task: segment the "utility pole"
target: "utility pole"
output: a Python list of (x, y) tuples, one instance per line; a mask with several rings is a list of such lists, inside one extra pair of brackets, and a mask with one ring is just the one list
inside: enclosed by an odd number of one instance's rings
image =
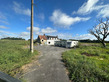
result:
[(31, 0), (31, 24), (30, 37), (30, 50), (33, 54), (33, 3), (34, 5), (33, 0)]

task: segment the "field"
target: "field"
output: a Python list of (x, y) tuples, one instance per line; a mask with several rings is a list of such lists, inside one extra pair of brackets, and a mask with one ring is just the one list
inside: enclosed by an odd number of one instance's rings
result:
[(29, 45), (29, 42), (28, 41), (20, 40), (0, 40), (0, 71), (4, 72), (12, 76), (13, 76), (17, 73), (19, 72), (19, 68), (23, 66), (23, 65), (28, 63), (31, 62), (32, 58), (39, 53), (36, 51), (35, 50), (34, 54), (30, 53), (28, 47), (27, 49), (27, 45)]
[(68, 74), (71, 80), (71, 81), (76, 82), (109, 82), (109, 44), (107, 44), (107, 48), (103, 48), (102, 45), (101, 45), (98, 43), (80, 43), (79, 47), (77, 48), (72, 49), (69, 51), (64, 52), (62, 56), (66, 66), (68, 70)]

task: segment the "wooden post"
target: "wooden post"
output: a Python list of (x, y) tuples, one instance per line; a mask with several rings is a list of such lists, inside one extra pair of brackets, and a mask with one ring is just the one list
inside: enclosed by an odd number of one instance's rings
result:
[(33, 54), (33, 0), (31, 0), (31, 24), (30, 37), (30, 50)]

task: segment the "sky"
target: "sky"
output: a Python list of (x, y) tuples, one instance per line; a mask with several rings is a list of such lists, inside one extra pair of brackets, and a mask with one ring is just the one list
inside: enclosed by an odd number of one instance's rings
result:
[[(62, 39), (96, 39), (95, 37), (88, 33), (88, 30), (92, 28), (93, 28), (93, 26), (97, 24), (97, 19), (102, 18), (109, 17), (109, 0), (34, 0), (34, 39), (37, 39), (38, 34), (39, 35), (44, 35), (42, 34), (57, 36)], [(26, 39), (26, 40), (30, 38), (31, 12), (31, 0), (0, 0), (0, 38), (9, 37), (20, 37)], [(109, 40), (109, 38), (108, 36), (106, 40)]]

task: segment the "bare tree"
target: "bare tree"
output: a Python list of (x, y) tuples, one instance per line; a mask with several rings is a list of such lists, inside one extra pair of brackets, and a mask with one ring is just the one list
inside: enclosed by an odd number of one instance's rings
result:
[(91, 29), (90, 28), (89, 33), (95, 36), (98, 40), (99, 41), (101, 42), (104, 47), (106, 47), (105, 40), (109, 34), (109, 18), (106, 18), (106, 22), (105, 20), (104, 23), (102, 18), (98, 20), (98, 22), (99, 24), (94, 26), (93, 29)]

